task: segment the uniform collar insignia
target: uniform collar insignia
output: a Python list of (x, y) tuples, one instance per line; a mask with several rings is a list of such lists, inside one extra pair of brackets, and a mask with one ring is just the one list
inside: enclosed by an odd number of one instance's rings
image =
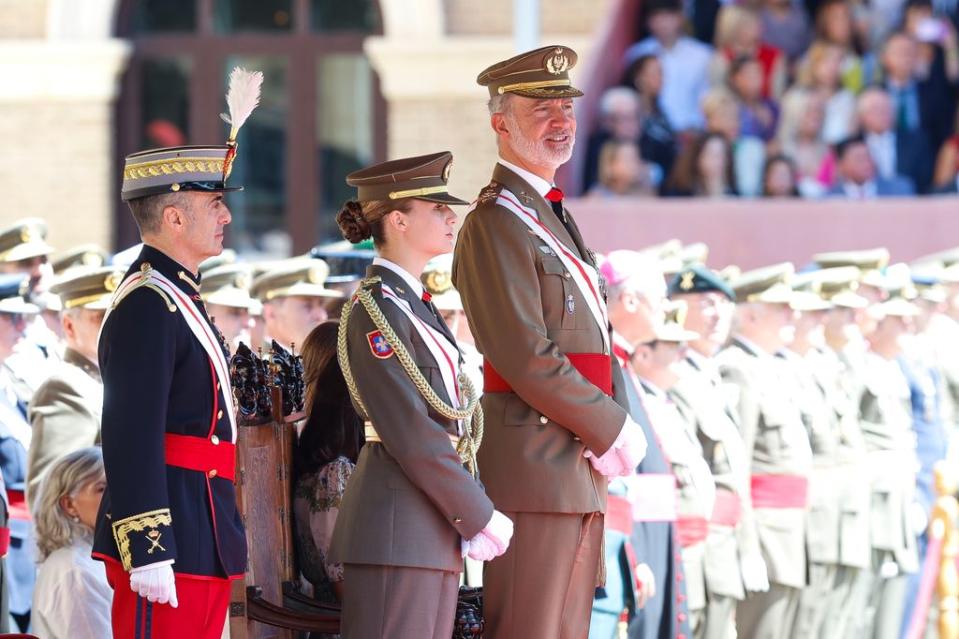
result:
[(188, 275), (184, 270), (178, 270), (178, 278), (189, 284), (195, 291), (200, 292), (200, 284), (196, 283), (192, 276)]

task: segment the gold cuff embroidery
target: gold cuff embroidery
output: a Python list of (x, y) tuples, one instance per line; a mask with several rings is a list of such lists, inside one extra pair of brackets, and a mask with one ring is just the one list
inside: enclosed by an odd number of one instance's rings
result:
[(172, 526), (172, 516), (169, 509), (160, 509), (135, 515), (113, 522), (112, 530), (123, 567), (127, 572), (132, 569), (132, 555), (130, 551), (130, 534), (150, 529), (146, 536), (151, 543), (146, 553), (151, 554), (156, 550), (166, 551), (160, 542), (163, 534), (159, 530), (159, 526)]

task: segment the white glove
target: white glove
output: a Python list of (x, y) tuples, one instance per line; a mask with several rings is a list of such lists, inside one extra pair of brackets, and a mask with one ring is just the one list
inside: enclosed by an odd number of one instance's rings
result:
[(656, 585), (655, 576), (648, 564), (643, 563), (636, 566), (635, 571), (635, 575), (639, 585), (636, 604), (638, 608), (644, 608), (649, 599), (655, 597), (656, 593)]
[(765, 592), (769, 590), (769, 585), (767, 567), (765, 561), (759, 553), (751, 553), (740, 557), (740, 564), (744, 587), (749, 592)]
[(918, 502), (912, 502), (909, 506), (907, 514), (910, 529), (914, 536), (920, 536), (927, 528), (929, 522), (929, 518), (922, 504)]
[(636, 467), (646, 454), (647, 443), (640, 426), (627, 415), (624, 425), (616, 439), (607, 451), (602, 455), (597, 457), (592, 451), (586, 450), (584, 455), (599, 472), (607, 477), (625, 477), (633, 474)]
[(495, 509), (489, 522), (479, 533), (468, 541), (468, 550), (467, 555), (474, 560), (483, 561), (488, 561), (506, 552), (513, 534), (513, 522), (507, 517)]
[(176, 593), (174, 573), (172, 569), (172, 562), (141, 567), (131, 570), (129, 579), (131, 590), (146, 598), (148, 601), (163, 604), (169, 603), (173, 608), (178, 608), (178, 603)]

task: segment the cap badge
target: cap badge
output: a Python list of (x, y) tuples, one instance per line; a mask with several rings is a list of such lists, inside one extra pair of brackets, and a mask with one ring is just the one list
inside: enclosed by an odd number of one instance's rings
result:
[(444, 169), (442, 174), (442, 178), (444, 182), (448, 182), (451, 170), (452, 164), (452, 159), (446, 165)]
[(20, 238), (22, 243), (29, 243), (34, 242), (36, 238), (35, 229), (30, 226), (24, 226), (21, 230), (20, 234)]
[(681, 277), (680, 288), (685, 291), (688, 291), (694, 288), (694, 283), (695, 273), (691, 271), (683, 273)]
[(437, 270), (429, 273), (426, 278), (426, 287), (432, 294), (439, 295), (448, 291), (452, 286), (450, 275), (446, 272)]
[(314, 284), (322, 284), (324, 279), (323, 274), (324, 276), (323, 269), (319, 267), (311, 267), (307, 274), (307, 281)]
[(569, 67), (569, 58), (564, 54), (564, 50), (561, 48), (556, 48), (551, 56), (546, 59), (545, 67), (548, 72), (553, 75), (559, 75), (566, 71)]
[(122, 281), (123, 275), (122, 271), (115, 271), (107, 276), (104, 280), (104, 288), (109, 292), (114, 292)]
[(103, 260), (102, 256), (92, 252), (88, 252), (83, 254), (81, 258), (81, 263), (86, 266), (103, 266)]
[(394, 351), (380, 331), (376, 330), (368, 333), (366, 336), (372, 352), (373, 356), (380, 359), (386, 359), (392, 356)]

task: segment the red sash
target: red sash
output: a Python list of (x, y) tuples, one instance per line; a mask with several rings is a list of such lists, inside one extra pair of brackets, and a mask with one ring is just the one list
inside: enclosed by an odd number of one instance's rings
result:
[(8, 514), (10, 519), (29, 521), (32, 519), (26, 500), (24, 491), (7, 488), (7, 496), (9, 504), (9, 509)]
[(751, 476), (751, 494), (754, 508), (794, 508), (803, 509), (807, 507), (808, 493), (808, 479), (802, 476), (790, 475), (765, 475), (761, 474)]
[(710, 521), (715, 524), (732, 527), (736, 527), (740, 521), (742, 509), (739, 495), (732, 491), (720, 488), (716, 492), (714, 506)]
[(685, 548), (696, 544), (705, 542), (708, 532), (708, 522), (706, 518), (699, 516), (678, 515), (676, 522), (676, 528), (677, 538), (681, 547)]
[(203, 472), (210, 478), (218, 476), (233, 481), (235, 480), (236, 454), (236, 447), (232, 443), (219, 441), (218, 439), (179, 435), (167, 433), (165, 437), (165, 456), (166, 464), (182, 468)]
[[(572, 365), (581, 375), (607, 395), (612, 396), (612, 372), (610, 356), (600, 353), (571, 353), (566, 355)], [(512, 392), (512, 388), (508, 382), (500, 376), (489, 361), (484, 359), (483, 369), (484, 375), (484, 392), (488, 393), (505, 392)]]

